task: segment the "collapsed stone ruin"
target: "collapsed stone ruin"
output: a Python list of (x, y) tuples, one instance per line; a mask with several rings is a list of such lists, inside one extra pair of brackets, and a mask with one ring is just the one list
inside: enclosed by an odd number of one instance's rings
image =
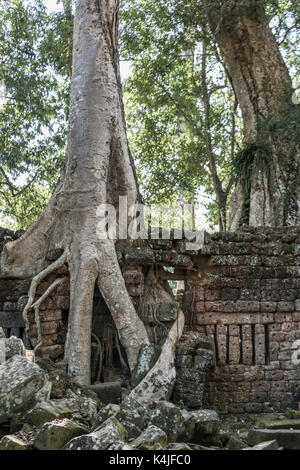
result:
[[(205, 245), (198, 251), (187, 251), (185, 240), (169, 239), (150, 240), (147, 247), (137, 241), (123, 249), (119, 246), (119, 260), (127, 287), (134, 304), (145, 324), (152, 344), (144, 354), (149, 366), (155, 360), (169, 327), (176, 318), (179, 307), (184, 311), (186, 322), (184, 335), (178, 345), (176, 358), (177, 378), (172, 399), (176, 404), (191, 409), (206, 407), (224, 414), (277, 412), (297, 407), (300, 400), (300, 370), (297, 360), (296, 346), (300, 336), (300, 229), (295, 227), (274, 229), (245, 227), (236, 233), (222, 232), (213, 235), (205, 234)], [(111, 316), (99, 291), (95, 289), (92, 340), (92, 382), (111, 382), (119, 380), (126, 386), (128, 375), (126, 358)], [(40, 306), (40, 314), (42, 343), (37, 352), (40, 357), (49, 358), (58, 363), (63, 359), (69, 308), (69, 286), (67, 281), (55, 288)], [(37, 346), (38, 334), (33, 310), (29, 315), (30, 330), (27, 337), (22, 312), (26, 302), (31, 279), (0, 279), (0, 325), (8, 337), (22, 338), (27, 348)], [(151, 275), (174, 291), (177, 301), (171, 304), (155, 298), (145, 304), (142, 299), (147, 288), (147, 278)], [(37, 298), (43, 294), (56, 278), (69, 275), (66, 266), (42, 281), (38, 287)], [(1, 228), (0, 247), (19, 235)], [(62, 254), (59, 249), (48, 253), (47, 258), (50, 264)], [(136, 383), (145, 375), (145, 371), (138, 369), (133, 379)]]

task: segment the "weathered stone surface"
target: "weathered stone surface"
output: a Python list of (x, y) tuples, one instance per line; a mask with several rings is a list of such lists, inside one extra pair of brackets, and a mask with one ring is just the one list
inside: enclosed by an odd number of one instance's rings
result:
[(177, 356), (186, 355), (190, 355), (192, 351), (196, 352), (199, 349), (212, 350), (213, 346), (210, 339), (204, 334), (200, 334), (196, 332), (189, 332), (183, 336), (178, 344), (177, 349)]
[(142, 433), (142, 431), (147, 425), (150, 419), (148, 411), (145, 407), (130, 397), (127, 397), (121, 405), (109, 404), (99, 412), (96, 420), (94, 424), (94, 430), (100, 426), (109, 418), (113, 416), (124, 426), (128, 433), (128, 438), (135, 438)]
[(83, 386), (73, 382), (71, 378), (66, 371), (66, 365), (64, 362), (58, 363), (54, 363), (51, 359), (47, 358), (38, 358), (37, 362), (39, 366), (47, 372), (50, 380), (52, 384), (51, 399), (74, 398), (80, 398), (84, 397), (89, 398), (97, 402), (99, 408), (102, 406), (98, 398), (97, 394), (86, 386)]
[(24, 357), (18, 356), (14, 356), (0, 366), (0, 423), (4, 422), (11, 418), (14, 414), (22, 410), (24, 412), (39, 399), (48, 398), (51, 391), (51, 384), (48, 379), (48, 375), (38, 366)]
[(115, 451), (119, 451), (134, 450), (133, 447), (126, 443), (122, 441), (116, 441), (110, 446), (109, 446), (107, 450)]
[(270, 441), (263, 442), (259, 444), (258, 444), (251, 448), (246, 449), (248, 450), (278, 450), (279, 448), (279, 446), (276, 440), (272, 440)]
[(194, 416), (195, 422), (195, 429), (194, 438), (193, 442), (202, 444), (214, 443), (217, 436), (218, 430), (219, 430), (220, 422), (219, 418), (216, 412), (212, 410), (199, 410), (197, 411), (193, 411), (190, 413)]
[(165, 448), (167, 444), (167, 436), (165, 432), (156, 426), (150, 424), (146, 429), (138, 438), (134, 440), (131, 444), (134, 448), (144, 450), (153, 450), (156, 445), (160, 445), (162, 449)]
[[(216, 366), (208, 375), (203, 402), (205, 407), (216, 409), (224, 413), (262, 412), (274, 410), (285, 411), (287, 407), (297, 407), (300, 397), (296, 367), (291, 358), (295, 351), (296, 346), (292, 347), (294, 341), (299, 339), (300, 316), (297, 312), (300, 285), (299, 278), (299, 250), (294, 237), (299, 230), (295, 230), (288, 242), (283, 240), (287, 234), (274, 228), (270, 230), (254, 229), (251, 233), (251, 239), (240, 241), (239, 235), (227, 233), (216, 235), (217, 239), (209, 242), (211, 257), (206, 260), (206, 267), (211, 265), (215, 268), (207, 277), (197, 281), (187, 280), (185, 296), (181, 305), (188, 309), (188, 318), (194, 324), (194, 328), (212, 338), (215, 348), (214, 358)], [(175, 386), (175, 400), (186, 406), (189, 399), (188, 390), (193, 390), (191, 401), (197, 394), (193, 387), (193, 361), (190, 357), (178, 360), (179, 373), (178, 377), (181, 381), (181, 370), (192, 370), (188, 377), (182, 373), (183, 378), (182, 383), (186, 382), (186, 393), (179, 389), (179, 396)], [(193, 261), (205, 266), (204, 258), (199, 254)], [(235, 388), (238, 383), (244, 386), (240, 389)], [(205, 267), (200, 271), (205, 274)]]
[(33, 442), (34, 449), (42, 450), (59, 450), (72, 439), (76, 437), (88, 433), (88, 428), (82, 425), (68, 419), (62, 420), (56, 420), (52, 422), (44, 424), (36, 436)]
[(74, 411), (77, 411), (80, 416), (89, 424), (92, 425), (97, 417), (97, 405), (96, 401), (91, 398), (85, 397), (75, 397), (73, 398), (69, 398), (65, 400), (65, 404), (62, 399), (60, 402), (63, 407), (65, 406), (68, 407)]
[(298, 410), (294, 410), (290, 409), (285, 412), (286, 417), (289, 419), (300, 419), (300, 411)]
[(176, 451), (185, 450), (191, 450), (191, 448), (185, 443), (172, 443), (168, 445), (167, 450), (172, 450)]
[(153, 451), (157, 450), (159, 451), (163, 450), (166, 450), (166, 447), (163, 447), (160, 443), (156, 443), (153, 446), (149, 447), (150, 448), (145, 450), (149, 450)]
[(163, 263), (166, 265), (183, 266), (187, 268), (192, 267), (192, 264), (191, 257), (186, 255), (176, 253), (175, 251), (166, 251), (160, 250), (162, 251), (156, 251), (155, 254), (155, 261), (158, 263)]
[(127, 432), (121, 423), (119, 423), (115, 417), (111, 417), (104, 422), (98, 429), (91, 433), (77, 437), (71, 440), (64, 448), (64, 450), (104, 450), (108, 449), (111, 445), (118, 441), (125, 441), (127, 438)]
[(142, 429), (143, 429), (149, 424), (150, 418), (150, 414), (148, 408), (141, 404), (131, 397), (127, 396), (123, 401), (121, 405), (121, 412), (118, 416), (122, 419), (124, 413), (126, 420), (131, 422)]
[(39, 402), (32, 410), (30, 410), (26, 417), (26, 420), (29, 424), (37, 427), (47, 422), (50, 422), (56, 419), (61, 418), (71, 417), (73, 411), (67, 407), (63, 408), (56, 406), (53, 401), (47, 400)]
[(0, 444), (0, 450), (13, 450), (11, 451), (20, 450), (27, 450), (30, 448), (30, 444), (24, 441), (18, 437), (13, 435), (6, 435), (1, 439)]
[[(30, 287), (31, 280), (26, 280), (6, 279), (0, 279), (0, 301), (17, 301), (22, 295), (27, 294)], [(8, 327), (12, 327), (9, 324)], [(0, 319), (1, 317), (1, 312), (0, 313)], [(19, 316), (22, 317), (22, 315)], [(23, 323), (24, 326), (24, 320)]]
[[(159, 240), (153, 244), (154, 250), (144, 250), (136, 241), (124, 257), (120, 251), (120, 260), (126, 284), (138, 303), (138, 296), (144, 292), (143, 264), (152, 264), (156, 256), (158, 261), (175, 268), (171, 279), (185, 280), (185, 291), (180, 290), (177, 300), (185, 310), (187, 322), (194, 329), (200, 343), (191, 345), (179, 342), (177, 354), (177, 379), (174, 396), (176, 403), (190, 409), (211, 408), (227, 413), (256, 413), (280, 410), (284, 412), (289, 407), (297, 407), (300, 399), (299, 384), (299, 371), (292, 360), (296, 350), (292, 343), (300, 339), (300, 279), (299, 275), (300, 233), (299, 228), (283, 229), (248, 229), (238, 233), (217, 234), (215, 240), (207, 238), (205, 246), (197, 252), (187, 253), (183, 247), (185, 240)], [(39, 352), (55, 359), (62, 354), (65, 334), (61, 327), (62, 309), (68, 309), (67, 285), (44, 303), (41, 314), (44, 344)], [(26, 303), (30, 280), (0, 279), (0, 326), (5, 327), (5, 334), (20, 336), (24, 324), (21, 312), (25, 304), (17, 303), (21, 296)], [(173, 320), (172, 304), (164, 304), (162, 299), (157, 314), (160, 321)], [(53, 371), (53, 398), (64, 397), (68, 385), (56, 380)], [(205, 368), (205, 361), (195, 353), (197, 349), (210, 350), (214, 366), (212, 370)], [(38, 286), (38, 294), (42, 294), (52, 281), (48, 278)], [(32, 345), (36, 344), (37, 338), (31, 337)], [(152, 367), (149, 362), (143, 373)], [(192, 265), (198, 272), (187, 269)], [(200, 342), (211, 342), (210, 347)], [(30, 320), (34, 326), (33, 311)], [(113, 377), (104, 380), (118, 380)], [(180, 257), (186, 253), (190, 256)]]
[(265, 423), (265, 427), (268, 429), (294, 429), (299, 430), (300, 428), (300, 419), (282, 419), (284, 420), (279, 420), (267, 422)]
[(177, 369), (177, 375), (174, 390), (174, 402), (188, 408), (202, 408), (202, 404), (206, 372), (212, 364), (214, 355), (211, 349), (211, 341), (206, 336), (206, 339), (199, 337), (201, 338), (187, 338), (187, 340), (180, 342), (177, 351), (176, 363)]
[(259, 429), (253, 429), (249, 431), (248, 439), (248, 443), (250, 446), (254, 446), (263, 442), (272, 440), (276, 440), (280, 446), (287, 450), (300, 450), (300, 430), (281, 430)]
[(199, 370), (204, 371), (205, 371), (212, 365), (213, 357), (213, 351), (205, 349), (200, 348), (196, 350), (196, 354), (194, 360), (194, 367)]
[(24, 320), (22, 314), (22, 312), (16, 311), (15, 312), (9, 311), (0, 311), (0, 325), (4, 328), (24, 328), (25, 324), (24, 325)]
[(231, 450), (242, 450), (245, 446), (245, 445), (241, 440), (236, 438), (237, 437), (232, 437), (230, 436), (227, 443), (226, 444), (226, 449)]
[(126, 430), (128, 434), (128, 439), (136, 439), (142, 432), (142, 430), (137, 426), (131, 422), (124, 420), (121, 421), (121, 423), (124, 427)]
[(16, 355), (23, 356), (25, 355), (25, 348), (22, 340), (21, 339), (14, 336), (5, 339), (5, 356), (6, 360), (7, 360)]
[(133, 408), (129, 409), (125, 409), (121, 407), (121, 408), (120, 412), (116, 415), (117, 419), (125, 426), (125, 422), (130, 423), (138, 428), (143, 430), (146, 426), (148, 424), (149, 418), (147, 414), (145, 413), (141, 414), (139, 409), (135, 409)]
[(45, 358), (53, 359), (53, 360), (64, 357), (63, 356), (64, 350), (64, 345), (60, 344), (55, 344), (57, 345), (47, 346), (41, 346), (38, 351), (39, 355), (40, 355)]
[(177, 438), (182, 432), (185, 422), (184, 416), (179, 408), (172, 403), (166, 401), (162, 401), (157, 403), (157, 405), (152, 415), (151, 420), (151, 424), (161, 429), (167, 434), (168, 440), (172, 442), (176, 442)]
[(43, 424), (54, 420), (75, 417), (79, 420), (92, 424), (95, 420), (97, 415), (97, 405), (95, 401), (89, 398), (83, 397), (79, 397), (75, 398), (71, 398), (52, 400), (44, 400), (36, 404), (36, 406), (26, 415), (26, 420), (30, 425), (39, 426)]
[(182, 428), (178, 436), (178, 440), (182, 442), (192, 442), (194, 438), (195, 430), (195, 419), (194, 415), (190, 412), (182, 408), (181, 412), (184, 419), (184, 423)]
[(156, 345), (152, 344), (146, 345), (146, 344), (141, 346), (139, 353), (136, 367), (133, 373), (132, 384), (133, 388), (138, 385), (155, 363), (159, 354), (160, 350)]
[[(154, 249), (163, 249), (168, 250), (172, 249), (172, 241), (167, 239), (152, 239), (150, 242), (151, 247)], [(185, 246), (180, 250), (176, 250), (181, 253), (184, 249), (185, 251)], [(178, 244), (177, 245), (178, 247)]]
[(124, 251), (124, 256), (126, 263), (143, 264), (153, 264), (155, 260), (155, 256), (154, 251), (149, 248), (133, 247)]
[(105, 421), (111, 417), (116, 417), (120, 411), (121, 409), (120, 405), (114, 404), (108, 404), (107, 406), (102, 409), (101, 409), (96, 418), (94, 424), (94, 429), (96, 429), (100, 427)]
[(89, 389), (97, 393), (99, 400), (104, 404), (114, 403), (117, 404), (121, 402), (122, 396), (122, 392), (121, 383), (117, 381), (113, 382), (109, 382), (99, 383), (92, 385), (89, 386)]
[(6, 336), (3, 328), (1, 326), (0, 328), (0, 339), (6, 338)]

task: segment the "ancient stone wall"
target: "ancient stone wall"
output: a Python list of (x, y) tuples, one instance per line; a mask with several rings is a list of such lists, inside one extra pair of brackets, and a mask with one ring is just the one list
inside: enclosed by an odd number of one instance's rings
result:
[(249, 228), (239, 233), (220, 233), (212, 236), (209, 245), (210, 255), (203, 270), (201, 256), (192, 260), (202, 269), (202, 277), (198, 280), (187, 281), (182, 303), (186, 310), (187, 318), (193, 329), (210, 337), (214, 346), (214, 366), (206, 377), (205, 404), (224, 413), (259, 412), (267, 412), (271, 410), (284, 410), (288, 407), (297, 405), (300, 400), (300, 367), (295, 364), (292, 359), (297, 347), (295, 341), (300, 339), (300, 229), (260, 229), (254, 230)]
[[(27, 347), (36, 346), (37, 342), (37, 333), (36, 324), (33, 311), (29, 312), (28, 318), (30, 326), (29, 335), (31, 345), (29, 344), (28, 339), (25, 334), (25, 325), (22, 314), (28, 298), (28, 291), (31, 283), (31, 279), (0, 279), (0, 325), (3, 327), (7, 337), (14, 336), (22, 338)], [(40, 306), (40, 313), (41, 331), (43, 339), (43, 343), (39, 350), (39, 355), (56, 360), (61, 359), (63, 355), (69, 307), (69, 285), (68, 280), (65, 283), (54, 290)], [(57, 277), (68, 277), (68, 271), (66, 265), (54, 274), (47, 277), (38, 285), (35, 301), (42, 295)], [(0, 228), (0, 251), (5, 243), (14, 240), (24, 233), (21, 231), (15, 233), (6, 229)], [(47, 256), (49, 264), (60, 256), (60, 250), (52, 250)]]
[[(41, 331), (43, 339), (43, 344), (39, 350), (39, 355), (53, 359), (61, 359), (63, 355), (67, 323), (67, 317), (69, 306), (68, 285), (60, 286), (43, 302), (40, 308), (40, 313)], [(25, 335), (25, 324), (22, 315), (22, 309), (25, 305), (27, 300), (27, 295), (31, 280), (24, 280), (2, 279), (0, 282), (0, 325), (3, 327), (7, 337), (14, 336), (22, 338), (28, 348), (28, 340)], [(30, 312), (28, 318), (30, 325), (29, 335), (32, 347), (36, 346), (37, 342), (37, 330), (34, 316), (34, 312)], [(49, 276), (38, 288), (35, 301), (42, 295), (53, 281)]]
[[(283, 410), (300, 402), (300, 368), (292, 359), (297, 347), (295, 342), (300, 339), (300, 228), (294, 228), (273, 230), (266, 228), (253, 229), (246, 226), (242, 231), (234, 233), (223, 232), (210, 236), (206, 233), (204, 246), (198, 251), (188, 251), (184, 240), (164, 240), (151, 240), (147, 249), (136, 241), (131, 247), (119, 248), (119, 259), (128, 290), (138, 310), (145, 290), (145, 281), (149, 269), (153, 269), (159, 282), (178, 281), (177, 299), (186, 315), (186, 330), (210, 340), (213, 351), (212, 367), (204, 372), (201, 356), (206, 356), (205, 349), (187, 351), (179, 345), (178, 365), (178, 381), (175, 388), (175, 400), (184, 402), (185, 390), (192, 390), (195, 397), (189, 396), (188, 406), (199, 405), (204, 392), (204, 405), (225, 413), (260, 412), (274, 410)], [(63, 355), (69, 308), (68, 281), (53, 291), (40, 307), (40, 317), (43, 343), (38, 353), (58, 361)], [(24, 337), (24, 324), (22, 313), (31, 280), (1, 279), (0, 284), (0, 326), (5, 327), (7, 335)], [(156, 312), (157, 329), (163, 329), (176, 318), (177, 311), (173, 304), (161, 303)], [(93, 324), (93, 332), (100, 337), (107, 317), (100, 294), (95, 293), (95, 318)], [(37, 336), (34, 313), (29, 314), (30, 326), (29, 336), (34, 347), (37, 341)], [(52, 274), (39, 285), (36, 299), (45, 292), (54, 279)], [(60, 253), (49, 253), (49, 263), (58, 257)], [(55, 276), (66, 276), (68, 268), (64, 267)], [(95, 359), (93, 366), (97, 375), (98, 366)], [(153, 318), (148, 318), (149, 327), (153, 326)]]

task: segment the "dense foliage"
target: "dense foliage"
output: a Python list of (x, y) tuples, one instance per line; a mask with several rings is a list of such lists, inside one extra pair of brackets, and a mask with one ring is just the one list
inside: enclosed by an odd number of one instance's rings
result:
[(41, 0), (6, 0), (0, 3), (0, 82), (1, 86), (0, 101), (0, 192), (2, 217), (6, 216), (18, 227), (26, 227), (35, 220), (47, 201), (50, 193), (55, 186), (63, 157), (66, 137), (66, 124), (68, 105), (68, 79), (67, 53), (65, 45), (66, 24), (62, 15), (48, 13)]
[[(207, 7), (211, 0), (123, 0), (121, 27), (121, 59), (130, 63), (131, 73), (125, 84), (125, 105), (130, 145), (137, 167), (137, 174), (146, 203), (167, 203), (177, 201), (200, 201), (208, 223), (226, 228), (226, 210), (236, 178), (236, 162), (246, 154), (242, 147), (242, 122), (237, 102), (227, 73), (207, 24)], [(57, 14), (47, 10), (42, 0), (3, 0), (0, 5), (0, 191), (1, 219), (17, 228), (29, 226), (45, 205), (56, 183), (64, 154), (67, 127), (69, 83), (71, 68), (72, 40), (72, 0), (60, 0), (60, 10)], [(297, 78), (300, 62), (298, 53), (300, 8), (297, 0), (281, 0), (269, 2), (252, 0), (253, 4), (266, 7), (266, 12), (293, 79)]]
[[(226, 223), (220, 223), (220, 212), (226, 211), (236, 176), (234, 161), (236, 155), (242, 152), (242, 123), (230, 80), (212, 36), (207, 26), (206, 8), (210, 2), (193, 0), (187, 1), (137, 0), (125, 0), (125, 7), (123, 11), (122, 56), (132, 61), (132, 74), (126, 83), (127, 117), (131, 147), (137, 162), (138, 172), (147, 201), (154, 202), (172, 200), (183, 194), (188, 200), (192, 196), (200, 201), (209, 211), (206, 218), (212, 223), (219, 223), (221, 228), (226, 228)], [(297, 27), (299, 23), (299, 3), (294, 1), (266, 2), (254, 0), (253, 5), (260, 8), (266, 6), (266, 13), (294, 79), (299, 68), (297, 50)], [(207, 205), (205, 196), (211, 199)]]

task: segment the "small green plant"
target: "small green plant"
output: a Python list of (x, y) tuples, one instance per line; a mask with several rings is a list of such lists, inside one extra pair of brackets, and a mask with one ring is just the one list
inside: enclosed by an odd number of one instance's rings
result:
[(184, 409), (185, 408), (184, 401), (183, 400), (179, 400), (177, 403), (177, 407), (180, 409)]

